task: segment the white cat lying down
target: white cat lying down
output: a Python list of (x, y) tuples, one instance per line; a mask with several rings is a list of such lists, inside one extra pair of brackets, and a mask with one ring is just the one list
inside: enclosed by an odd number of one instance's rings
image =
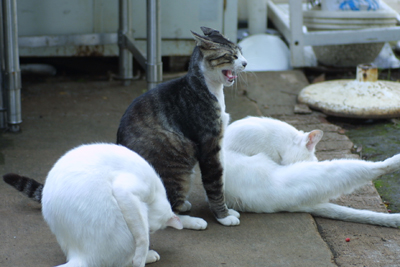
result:
[(270, 118), (247, 117), (228, 126), (224, 137), (225, 175), (225, 196), (228, 207), (239, 211), (272, 213), (281, 211), (296, 212), (307, 212), (317, 216), (348, 221), (394, 227), (400, 226), (400, 214), (393, 214), (381, 213), (365, 210), (360, 210), (329, 203), (329, 199), (334, 199), (343, 194), (347, 194), (377, 178), (382, 175), (393, 172), (400, 169), (400, 154), (381, 162), (372, 162), (350, 159), (344, 159), (318, 162), (315, 153), (315, 146), (321, 139), (324, 132), (317, 130), (307, 133), (298, 130), (286, 123)]

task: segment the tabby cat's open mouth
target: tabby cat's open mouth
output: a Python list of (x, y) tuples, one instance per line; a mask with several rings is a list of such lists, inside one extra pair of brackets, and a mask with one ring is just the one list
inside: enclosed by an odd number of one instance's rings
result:
[(223, 75), (226, 77), (227, 81), (232, 82), (238, 77), (235, 75), (234, 74), (231, 70), (222, 70)]

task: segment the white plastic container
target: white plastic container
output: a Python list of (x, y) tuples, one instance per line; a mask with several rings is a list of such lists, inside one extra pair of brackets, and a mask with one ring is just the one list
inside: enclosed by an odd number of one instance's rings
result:
[(273, 35), (263, 34), (256, 34), (245, 38), (237, 44), (242, 47), (243, 54), (247, 60), (248, 64), (246, 67), (245, 71), (280, 71), (287, 70), (291, 69), (290, 57), (290, 53), (289, 49), (285, 43), (278, 37)]

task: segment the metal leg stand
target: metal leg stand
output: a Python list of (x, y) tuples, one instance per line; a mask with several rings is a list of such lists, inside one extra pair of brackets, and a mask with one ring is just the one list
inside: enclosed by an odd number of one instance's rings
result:
[(119, 74), (120, 78), (124, 80), (124, 85), (129, 85), (131, 80), (133, 76), (133, 72), (132, 63), (133, 62), (132, 55), (127, 48), (125, 38), (123, 37), (128, 36), (130, 26), (128, 13), (129, 11), (128, 4), (128, 0), (119, 0), (119, 27), (118, 34), (119, 56)]
[(0, 15), (1, 13), (2, 17), (0, 20), (0, 129), (5, 129), (6, 127), (6, 109), (4, 101), (5, 86), (4, 81), (4, 45), (3, 24), (3, 20), (2, 1), (0, 0)]
[(4, 56), (4, 63), (5, 67), (4, 74), (4, 81), (5, 87), (8, 92), (6, 92), (7, 109), (8, 113), (7, 120), (11, 131), (15, 132), (20, 130), (20, 123), (22, 122), (21, 109), (21, 77), (19, 61), (18, 38), (16, 0), (3, 0), (2, 3), (3, 18)]
[(162, 71), (161, 48), (161, 41), (160, 18), (160, 0), (147, 0), (147, 63), (146, 61), (147, 66), (146, 73), (147, 77), (148, 89), (149, 90), (153, 88), (162, 81)]
[(136, 47), (134, 39), (130, 36), (131, 30), (131, 23), (129, 20), (130, 16), (128, 4), (128, 0), (119, 0), (119, 29), (118, 33), (119, 55), (119, 77), (124, 80), (127, 86), (132, 78), (132, 55), (146, 72), (148, 86), (148, 90), (152, 89), (156, 85), (162, 81), (161, 41), (160, 18), (160, 0), (147, 0), (147, 56)]

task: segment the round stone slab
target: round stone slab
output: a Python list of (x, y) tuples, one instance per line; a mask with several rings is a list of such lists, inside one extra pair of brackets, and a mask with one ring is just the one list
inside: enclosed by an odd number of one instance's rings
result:
[(299, 102), (306, 104), (310, 107), (321, 111), (327, 114), (341, 117), (362, 118), (387, 118), (400, 117), (400, 83), (386, 81), (362, 82), (355, 80), (336, 80), (313, 84), (303, 88), (298, 97)]

